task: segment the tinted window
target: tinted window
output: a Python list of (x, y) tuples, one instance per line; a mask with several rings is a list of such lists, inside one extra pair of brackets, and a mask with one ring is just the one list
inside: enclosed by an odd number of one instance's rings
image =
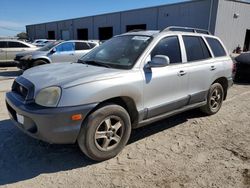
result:
[(73, 51), (75, 50), (74, 43), (72, 42), (65, 42), (67, 43), (60, 44), (60, 45), (56, 47), (56, 51), (58, 52)]
[(94, 43), (87, 43), (89, 44), (91, 49), (95, 47), (97, 45)]
[(220, 42), (216, 39), (212, 38), (206, 37), (206, 39), (212, 50), (215, 57), (227, 56), (226, 55), (226, 53)]
[(205, 43), (201, 37), (191, 36), (183, 36), (183, 39), (185, 46), (187, 58), (187, 61), (193, 61), (206, 59), (211, 57), (211, 56)]
[(10, 42), (9, 40), (8, 45), (8, 47), (11, 48), (27, 48), (28, 46), (22, 43), (18, 42)]
[(87, 43), (83, 42), (76, 42), (75, 45), (75, 50), (86, 50), (90, 49), (90, 47)]
[(0, 43), (0, 48), (7, 48), (7, 42), (3, 41), (1, 42)]
[(161, 40), (156, 46), (153, 50), (151, 54), (151, 58), (157, 55), (164, 55), (169, 57), (170, 61), (170, 63), (177, 63), (181, 62), (181, 53), (178, 38), (177, 36), (172, 36), (174, 37), (168, 37)]

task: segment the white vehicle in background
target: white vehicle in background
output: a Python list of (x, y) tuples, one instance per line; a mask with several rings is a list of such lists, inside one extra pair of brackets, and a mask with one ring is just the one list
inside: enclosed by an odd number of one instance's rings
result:
[(7, 62), (13, 62), (16, 55), (18, 53), (26, 51), (34, 51), (38, 49), (39, 48), (35, 46), (26, 42), (18, 40), (8, 39), (0, 39), (0, 63)]
[(15, 60), (17, 63), (17, 67), (23, 70), (25, 70), (32, 67), (45, 64), (55, 63), (76, 62), (84, 55), (86, 54), (96, 47), (99, 46), (99, 42), (84, 41), (80, 40), (70, 40), (68, 41), (55, 41), (45, 46), (40, 48), (37, 50), (32, 52), (28, 52), (20, 53), (16, 55)]
[(33, 41), (32, 44), (38, 47), (42, 47), (50, 43), (55, 41), (55, 40), (41, 39), (37, 39)]

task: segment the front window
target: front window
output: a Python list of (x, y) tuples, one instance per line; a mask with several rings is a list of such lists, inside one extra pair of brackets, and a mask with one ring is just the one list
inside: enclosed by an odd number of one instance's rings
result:
[(81, 58), (80, 61), (84, 63), (96, 65), (101, 65), (113, 68), (126, 69), (131, 69), (134, 65), (139, 57), (151, 41), (152, 37), (147, 36), (131, 35), (127, 35), (125, 36), (121, 36), (115, 37), (107, 41), (100, 46), (96, 48), (86, 55)]
[(67, 42), (63, 43), (57, 46), (56, 49), (57, 52), (65, 52), (74, 51), (75, 49), (74, 43), (72, 42)]
[(60, 43), (62, 42), (60, 41), (54, 41), (56, 42), (52, 42), (48, 44), (41, 48), (39, 48), (39, 51), (48, 51), (56, 46)]

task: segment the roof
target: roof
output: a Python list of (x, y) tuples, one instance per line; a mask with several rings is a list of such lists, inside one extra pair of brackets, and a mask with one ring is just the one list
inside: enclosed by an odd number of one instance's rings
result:
[(133, 33), (133, 31), (122, 34), (123, 35), (139, 35), (152, 36), (157, 34), (161, 32), (158, 30), (144, 30), (146, 31), (142, 30), (144, 31), (134, 31)]

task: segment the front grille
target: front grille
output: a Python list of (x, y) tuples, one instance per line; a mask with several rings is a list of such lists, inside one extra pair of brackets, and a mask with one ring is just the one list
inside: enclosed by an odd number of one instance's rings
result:
[(23, 86), (17, 82), (15, 80), (12, 87), (12, 91), (16, 93), (22, 97), (24, 99), (26, 99), (28, 95), (28, 89)]

